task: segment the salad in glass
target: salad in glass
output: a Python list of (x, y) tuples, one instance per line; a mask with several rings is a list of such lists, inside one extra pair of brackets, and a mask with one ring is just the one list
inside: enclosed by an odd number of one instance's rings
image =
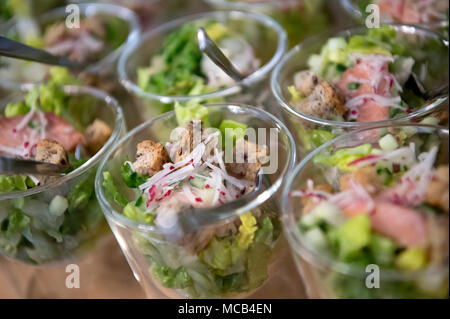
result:
[(307, 153), (345, 131), (370, 125), (391, 123), (401, 121), (419, 121), (429, 116), (426, 122), (435, 124), (446, 119), (446, 109), (445, 104), (448, 100), (448, 88), (435, 97), (428, 97), (427, 93), (445, 86), (448, 81), (448, 43), (441, 37), (433, 32), (410, 26), (389, 26), (376, 29), (353, 29), (333, 35), (326, 34), (311, 38), (302, 43), (291, 51), (276, 68), (272, 76), (272, 91), (287, 114), (292, 128), (297, 134), (301, 151)]
[(288, 181), (283, 193), (283, 211), (286, 232), (311, 297), (332, 298), (448, 298), (449, 246), (449, 141), (448, 130), (435, 126), (410, 124), (406, 126), (387, 126), (358, 131), (344, 135), (322, 146), (302, 161)]
[[(77, 4), (80, 9), (81, 16), (78, 27), (70, 28), (66, 25), (66, 7), (61, 7), (47, 12), (36, 18), (18, 16), (13, 23), (5, 31), (5, 36), (12, 39), (40, 49), (44, 49), (55, 55), (66, 56), (72, 60), (87, 66), (81, 76), (85, 84), (89, 85), (98, 82), (98, 78), (114, 70), (113, 65), (127, 42), (138, 36), (140, 29), (138, 19), (132, 11), (122, 7), (110, 4)], [(0, 78), (12, 86), (19, 87), (21, 83), (40, 83), (46, 81), (49, 76), (49, 66), (39, 63), (14, 59), (5, 57), (0, 57)]]
[[(281, 230), (278, 211), (274, 195), (287, 171), (292, 167), (295, 151), (292, 138), (281, 122), (267, 112), (252, 107), (222, 104), (203, 106), (198, 104), (194, 107), (180, 109), (167, 113), (139, 126), (124, 137), (102, 163), (96, 177), (96, 192), (108, 221), (135, 275), (149, 297), (194, 298), (215, 298), (242, 297), (250, 294), (267, 281), (272, 270), (270, 266), (278, 250), (277, 245)], [(275, 170), (267, 169), (279, 164)]]
[[(257, 84), (263, 81), (284, 53), (286, 45), (286, 35), (282, 28), (271, 18), (259, 14), (231, 11), (229, 12), (213, 12), (197, 14), (169, 22), (144, 34), (141, 41), (136, 41), (125, 50), (119, 61), (118, 71), (122, 84), (139, 98), (143, 118), (148, 118), (172, 110), (175, 104), (191, 101), (217, 102), (226, 97), (240, 93), (245, 89), (245, 93), (239, 97), (243, 99), (251, 95), (251, 90), (255, 90)], [(197, 32), (200, 27), (204, 27), (212, 39), (218, 44), (234, 65), (246, 78), (238, 84), (229, 77), (205, 55), (199, 50), (197, 38)]]
[(287, 33), (290, 45), (293, 46), (308, 37), (324, 31), (334, 23), (331, 13), (327, 5), (327, 1), (319, 0), (228, 0), (204, 0), (217, 9), (236, 10), (240, 10), (252, 12), (258, 12), (270, 16), (280, 23)]
[(341, 0), (341, 3), (345, 10), (358, 20), (360, 21), (366, 18), (370, 11), (365, 9), (370, 5), (377, 5), (381, 16), (381, 22), (386, 23), (401, 23), (419, 25), (437, 31), (442, 31), (448, 38), (449, 16), (449, 5), (448, 1), (436, 0), (395, 0), (391, 1), (385, 0)]
[(97, 242), (108, 231), (94, 192), (94, 182), (96, 165), (103, 155), (123, 133), (124, 125), (121, 109), (114, 99), (92, 88), (73, 86), (61, 86), (54, 76), (49, 82), (38, 87), (23, 87), (26, 92), (2, 90), (0, 121), (0, 156), (10, 157), (53, 164), (61, 167), (62, 176), (46, 176), (11, 173), (3, 170), (0, 174), (0, 254), (34, 265), (40, 265), (59, 262), (66, 259), (73, 259), (95, 247)]

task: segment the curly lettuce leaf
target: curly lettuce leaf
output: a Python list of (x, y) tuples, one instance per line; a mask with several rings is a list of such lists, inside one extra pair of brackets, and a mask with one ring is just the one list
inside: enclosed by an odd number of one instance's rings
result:
[(128, 202), (125, 198), (117, 189), (114, 183), (114, 181), (110, 172), (106, 171), (107, 172), (103, 172), (103, 178), (104, 178), (103, 182), (103, 186), (108, 194), (110, 195), (117, 204), (123, 207), (125, 207), (128, 203)]
[(347, 148), (341, 149), (336, 152), (332, 155), (326, 154), (320, 153), (322, 154), (317, 154), (314, 158), (314, 163), (318, 164), (322, 164), (332, 166), (338, 166), (338, 168), (344, 171), (350, 171), (353, 169), (347, 165), (355, 160), (362, 158), (371, 154), (372, 148), (371, 144), (365, 144), (352, 148)]
[(131, 165), (129, 162), (125, 162), (122, 166), (121, 169), (121, 173), (124, 180), (127, 186), (131, 188), (137, 188), (142, 184), (146, 182), (147, 178), (147, 177), (140, 174), (139, 174), (133, 170)]

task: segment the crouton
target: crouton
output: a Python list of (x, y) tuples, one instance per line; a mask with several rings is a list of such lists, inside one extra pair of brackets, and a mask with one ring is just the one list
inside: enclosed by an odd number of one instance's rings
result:
[(237, 140), (235, 146), (233, 150), (233, 163), (226, 163), (226, 169), (229, 174), (237, 178), (246, 180), (251, 181), (256, 181), (257, 176), (260, 169), (265, 159), (268, 155), (268, 150), (251, 142), (249, 142), (241, 138), (242, 139)]
[(184, 131), (180, 134), (180, 138), (177, 147), (178, 147), (176, 152), (175, 157), (174, 163), (177, 163), (185, 159), (202, 140), (203, 126), (201, 121), (197, 120), (193, 120), (188, 124), (183, 127)]
[(352, 182), (359, 184), (371, 195), (375, 195), (381, 191), (383, 184), (376, 171), (375, 167), (370, 166), (366, 166), (357, 169), (351, 173), (341, 176), (340, 183), (341, 191), (347, 190), (351, 188)]
[(295, 103), (294, 106), (301, 112), (310, 115), (325, 119), (329, 119), (335, 116), (344, 115), (348, 109), (344, 104), (345, 100), (341, 93), (334, 87), (310, 71), (305, 71), (296, 75), (296, 88), (300, 94), (305, 97), (301, 100)]
[(110, 137), (112, 133), (112, 129), (102, 120), (96, 119), (92, 124), (88, 126), (84, 134), (84, 144), (89, 153), (93, 155), (99, 151), (107, 141)]
[(60, 165), (65, 166), (69, 164), (68, 156), (67, 153), (61, 144), (56, 141), (47, 139), (42, 139), (37, 144), (35, 160), (41, 162)]
[(165, 148), (160, 144), (154, 142), (150, 140), (145, 140), (137, 145), (136, 161), (132, 165), (133, 170), (141, 175), (150, 176), (154, 175), (158, 171), (162, 170), (164, 164), (170, 161), (168, 154)]
[(438, 265), (444, 265), (448, 263), (449, 255), (449, 218), (448, 214), (437, 216), (426, 215), (427, 229), (429, 236), (428, 240), (429, 246), (429, 250), (430, 260), (431, 264)]
[[(308, 196), (301, 197), (302, 209), (303, 214), (307, 214), (311, 212), (319, 203), (319, 202), (316, 198)], [(314, 187), (314, 190), (326, 192), (331, 194), (333, 191), (332, 187), (328, 184), (322, 184)]]
[(437, 206), (443, 209), (444, 211), (449, 212), (449, 165), (442, 165), (438, 167), (435, 175), (429, 184), (427, 190), (425, 194), (425, 198), (426, 202), (432, 205)]

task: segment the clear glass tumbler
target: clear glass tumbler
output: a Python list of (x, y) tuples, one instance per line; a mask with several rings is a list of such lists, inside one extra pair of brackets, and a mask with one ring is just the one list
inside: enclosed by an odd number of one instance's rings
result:
[[(110, 19), (116, 19), (127, 28), (126, 35), (123, 41), (116, 47), (110, 46), (102, 53), (100, 58), (86, 67), (85, 72), (86, 76), (107, 78), (106, 75), (114, 74), (115, 70), (115, 63), (126, 46), (140, 36), (140, 27), (137, 15), (127, 8), (111, 4), (101, 3), (82, 3), (77, 5), (80, 11), (80, 18), (96, 16), (107, 21)], [(12, 88), (19, 88), (21, 83), (41, 83), (47, 79), (49, 66), (40, 63), (0, 57), (0, 76), (2, 79), (3, 85), (7, 85)], [(22, 42), (31, 41), (31, 46), (35, 37), (40, 37), (45, 32), (47, 27), (53, 23), (65, 21), (70, 13), (66, 12), (66, 7), (60, 7), (49, 11), (33, 19), (31, 23), (11, 21), (0, 29), (5, 36)], [(118, 35), (112, 33), (106, 36), (108, 41), (114, 41)]]
[[(104, 146), (92, 157), (82, 165), (71, 172), (42, 185), (31, 188), (24, 191), (4, 192), (0, 193), (0, 223), (3, 223), (14, 209), (20, 209), (30, 220), (28, 228), (20, 232), (12, 233), (0, 229), (0, 253), (8, 258), (35, 265), (56, 264), (67, 261), (75, 261), (84, 254), (88, 253), (94, 249), (108, 231), (106, 224), (94, 192), (94, 183), (96, 170), (100, 161), (124, 133), (125, 127), (122, 111), (115, 99), (98, 90), (89, 87), (67, 86), (63, 89), (71, 98), (72, 111), (78, 113), (83, 112), (83, 121), (87, 125), (91, 123), (97, 118), (108, 124), (113, 131), (111, 136)], [(24, 85), (21, 91), (0, 90), (0, 109), (2, 110), (8, 103), (22, 100), (30, 85)], [(61, 201), (61, 197), (67, 199), (68, 207), (62, 214), (56, 214), (50, 208), (52, 200)], [(68, 226), (66, 231), (60, 231), (63, 225)], [(91, 109), (87, 110), (85, 105), (89, 105)]]
[[(359, 122), (328, 120), (306, 114), (299, 111), (292, 105), (290, 93), (288, 89), (294, 82), (294, 74), (300, 71), (309, 69), (307, 62), (311, 54), (317, 54), (330, 38), (337, 37), (343, 37), (347, 39), (352, 36), (366, 34), (367, 28), (355, 28), (343, 31), (324, 33), (307, 39), (288, 52), (274, 70), (271, 79), (272, 91), (285, 116), (287, 123), (297, 142), (298, 155), (303, 157), (320, 145), (314, 142), (314, 134), (324, 130), (336, 136), (349, 131), (371, 126), (402, 122), (418, 122), (428, 116), (436, 116), (438, 119), (448, 117), (448, 91), (437, 99), (423, 105), (410, 105), (415, 108), (411, 113), (402, 115), (385, 121), (373, 122)], [(415, 61), (413, 71), (421, 75), (420, 68), (427, 69), (423, 82), (427, 88), (438, 88), (448, 82), (449, 74), (449, 66), (448, 61), (449, 53), (448, 42), (436, 33), (418, 27), (402, 25), (395, 25), (398, 42), (404, 44), (410, 55)]]
[[(188, 233), (184, 240), (188, 242), (191, 235), (216, 226), (227, 224), (236, 220), (243, 214), (250, 212), (258, 219), (269, 218), (273, 226), (272, 239), (262, 246), (255, 242), (244, 254), (247, 261), (245, 270), (227, 269), (229, 275), (215, 272), (201, 257), (203, 250), (199, 253), (189, 252), (183, 244), (169, 236), (159, 227), (135, 222), (122, 215), (122, 209), (105, 191), (103, 184), (105, 171), (109, 171), (118, 191), (124, 195), (128, 201), (135, 200), (138, 195), (127, 187), (121, 175), (121, 167), (126, 160), (135, 158), (137, 144), (146, 139), (164, 143), (170, 140), (170, 134), (178, 125), (174, 112), (169, 112), (144, 123), (131, 131), (108, 153), (99, 168), (96, 179), (96, 192), (107, 220), (121, 247), (135, 276), (149, 298), (213, 298), (244, 297), (251, 294), (271, 277), (277, 270), (270, 266), (276, 261), (282, 241), (278, 240), (281, 232), (276, 194), (286, 175), (293, 167), (295, 152), (293, 139), (282, 122), (267, 112), (257, 108), (243, 105), (225, 104), (207, 105), (211, 125), (218, 120), (235, 120), (261, 130), (266, 134), (270, 131), (274, 133), (268, 146), (270, 151), (275, 157), (270, 159), (270, 165), (277, 165), (273, 173), (264, 175), (261, 192), (255, 197), (245, 196), (217, 207), (200, 211), (192, 210), (193, 225), (199, 225), (195, 233)], [(257, 259), (257, 265), (252, 262), (251, 253)], [(258, 139), (260, 144), (262, 133), (258, 133)], [(255, 273), (260, 274), (255, 281)], [(188, 212), (181, 211), (177, 216)]]
[[(352, 0), (340, 0), (340, 5), (344, 10), (347, 16), (351, 17), (354, 21), (358, 23), (363, 24), (369, 13), (366, 10), (368, 4), (371, 4), (371, 1)], [(443, 19), (437, 19), (436, 21), (411, 23), (406, 21), (392, 21), (392, 18), (386, 17), (381, 12), (380, 23), (390, 23), (394, 22), (399, 23), (406, 23), (419, 26), (428, 29), (438, 32), (441, 32), (448, 37), (448, 31), (449, 23), (448, 16)], [(394, 7), (394, 0), (390, 7)], [(441, 15), (445, 16), (445, 13), (441, 14)], [(374, 3), (377, 1), (372, 1)], [(413, 13), (416, 14), (416, 12)], [(414, 17), (411, 18), (414, 19)]]
[(334, 23), (328, 1), (320, 0), (287, 0), (285, 1), (275, 0), (204, 0), (209, 4), (218, 9), (235, 10), (241, 10), (251, 12), (258, 12), (270, 16), (280, 23), (287, 33), (289, 42), (291, 47), (308, 37), (317, 34), (330, 28)]
[(291, 192), (305, 189), (309, 179), (317, 185), (325, 182), (333, 186), (339, 185), (339, 178), (335, 168), (314, 163), (314, 158), (320, 154), (326, 154), (330, 151), (334, 152), (343, 148), (354, 147), (368, 143), (378, 143), (379, 136), (384, 135), (388, 132), (395, 135), (399, 132), (410, 132), (418, 139), (424, 139), (431, 136), (440, 140), (440, 149), (436, 165), (449, 163), (449, 130), (438, 126), (406, 124), (393, 126), (389, 125), (355, 131), (341, 136), (323, 145), (303, 159), (287, 179), (282, 191), (282, 207), (284, 231), (290, 244), (297, 266), (307, 289), (307, 293), (310, 298), (343, 298), (382, 299), (439, 298), (448, 298), (449, 264), (442, 266), (432, 265), (422, 270), (410, 271), (401, 271), (391, 268), (379, 267), (379, 286), (370, 288), (366, 284), (369, 273), (365, 267), (358, 264), (345, 263), (328, 253), (312, 247), (311, 241), (307, 241), (302, 230), (298, 227), (300, 218), (304, 215), (304, 207), (300, 197), (291, 196)]
[[(141, 38), (134, 41), (125, 49), (119, 60), (118, 71), (121, 83), (136, 97), (136, 103), (139, 107), (141, 117), (145, 120), (172, 109), (174, 102), (185, 102), (193, 99), (197, 100), (206, 101), (225, 99), (238, 103), (248, 103), (253, 105), (263, 91), (270, 72), (280, 60), (286, 49), (286, 34), (282, 27), (271, 18), (263, 15), (237, 11), (222, 12), (219, 11), (195, 14), (168, 22), (143, 34)], [(258, 58), (261, 62), (261, 67), (242, 81), (231, 86), (223, 88), (207, 94), (184, 96), (168, 96), (142, 90), (137, 84), (137, 72), (140, 67), (148, 67), (152, 56), (156, 55), (167, 35), (176, 30), (186, 23), (194, 21), (205, 22), (210, 19), (214, 19), (241, 35), (251, 44)], [(270, 90), (265, 90), (265, 93), (270, 93)]]

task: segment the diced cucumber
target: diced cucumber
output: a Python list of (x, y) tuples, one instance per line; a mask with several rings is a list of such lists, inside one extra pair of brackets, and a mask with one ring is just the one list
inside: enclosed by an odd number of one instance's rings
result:
[(421, 122), (420, 120), (420, 124), (431, 125), (438, 125), (439, 123), (439, 119), (434, 117), (428, 117), (424, 118)]
[(318, 224), (321, 220), (317, 215), (310, 212), (310, 213), (303, 215), (300, 220), (300, 226), (304, 227), (305, 228), (311, 228), (317, 226)]
[(202, 189), (197, 192), (198, 197), (200, 198), (205, 205), (211, 204), (213, 201), (215, 194), (215, 190), (210, 188), (208, 189)]
[(327, 238), (325, 234), (320, 228), (316, 227), (305, 232), (304, 236), (306, 241), (310, 243), (315, 248), (319, 250), (323, 250), (327, 248), (328, 244), (328, 242)]
[(398, 148), (398, 143), (395, 137), (390, 134), (386, 134), (386, 135), (382, 137), (379, 141), (379, 144), (382, 150), (387, 151), (392, 151)]
[(347, 260), (359, 252), (370, 243), (371, 235), (371, 228), (370, 219), (367, 214), (361, 214), (352, 218), (340, 226), (337, 231), (337, 237), (339, 244), (339, 255), (342, 260)]
[(397, 247), (393, 241), (380, 235), (372, 234), (370, 242), (369, 247), (373, 254), (378, 264), (387, 265), (391, 264), (394, 260), (395, 251)]
[(49, 205), (49, 213), (55, 216), (61, 216), (67, 209), (69, 205), (68, 200), (64, 197), (60, 195), (56, 195), (51, 201)]
[(189, 181), (192, 186), (199, 189), (203, 189), (205, 187), (205, 183), (206, 179), (199, 177), (195, 176), (197, 177), (195, 177)]
[(323, 202), (317, 206), (310, 214), (314, 214), (320, 220), (322, 220), (326, 222), (331, 225), (339, 225), (344, 222), (345, 218), (341, 211), (339, 207), (328, 202)]
[(302, 216), (300, 220), (300, 226), (307, 228), (311, 228), (316, 226), (322, 221), (324, 221), (331, 225), (338, 225), (342, 223), (345, 219), (338, 207), (328, 202), (322, 202), (309, 213)]

